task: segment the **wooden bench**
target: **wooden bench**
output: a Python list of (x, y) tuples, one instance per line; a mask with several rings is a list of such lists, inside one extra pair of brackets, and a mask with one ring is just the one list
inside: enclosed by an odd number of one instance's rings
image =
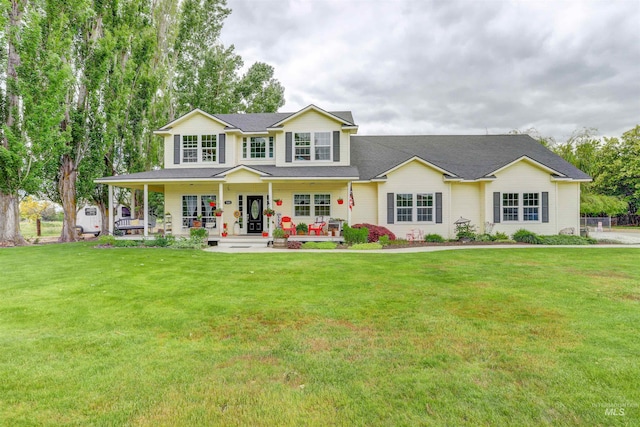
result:
[[(117, 235), (133, 234), (133, 232), (140, 231), (144, 230), (143, 220), (139, 219), (124, 218), (119, 220), (115, 221), (114, 234)], [(150, 229), (155, 226), (156, 222), (156, 216), (150, 216), (148, 225)]]

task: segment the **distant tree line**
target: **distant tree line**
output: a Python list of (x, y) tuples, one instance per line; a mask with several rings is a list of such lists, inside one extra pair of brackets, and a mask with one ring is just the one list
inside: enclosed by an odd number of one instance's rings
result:
[(196, 107), (212, 113), (249, 112), (276, 112), (284, 103), (284, 89), (274, 77), (274, 69), (265, 63), (254, 63), (242, 74), (243, 62), (231, 46), (223, 46), (219, 39), (224, 20), (230, 13), (225, 0), (51, 0), (0, 0), (0, 159), (0, 244), (21, 244), (19, 202), (25, 195), (34, 195), (59, 203), (65, 212), (60, 241), (76, 240), (75, 221), (78, 201), (98, 205), (104, 214), (107, 203), (106, 187), (92, 182), (99, 177), (148, 170), (162, 164), (162, 143), (152, 132), (160, 126)]

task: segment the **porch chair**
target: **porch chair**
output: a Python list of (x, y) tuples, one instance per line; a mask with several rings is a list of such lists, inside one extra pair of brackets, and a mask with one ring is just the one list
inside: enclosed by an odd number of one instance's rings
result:
[(292, 222), (291, 218), (287, 216), (283, 216), (280, 222), (280, 226), (282, 230), (286, 232), (290, 235), (295, 235), (296, 233), (296, 225)]
[(316, 217), (316, 219), (314, 223), (308, 225), (308, 231), (311, 236), (312, 232), (316, 235), (323, 235), (324, 233), (324, 228), (326, 225), (326, 221), (324, 221), (324, 217), (320, 216), (321, 217)]

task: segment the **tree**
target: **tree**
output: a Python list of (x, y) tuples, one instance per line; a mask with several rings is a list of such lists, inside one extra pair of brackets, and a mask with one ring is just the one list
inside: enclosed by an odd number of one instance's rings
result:
[(624, 133), (621, 138), (605, 138), (605, 143), (600, 152), (598, 165), (593, 186), (599, 193), (619, 196), (629, 203), (629, 213), (637, 214), (640, 204), (640, 124)]

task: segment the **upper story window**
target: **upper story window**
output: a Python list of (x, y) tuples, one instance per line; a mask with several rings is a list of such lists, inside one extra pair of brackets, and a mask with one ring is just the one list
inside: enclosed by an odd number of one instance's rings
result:
[(331, 160), (331, 132), (316, 132), (314, 135), (315, 160)]
[(311, 160), (311, 133), (294, 133), (295, 148), (294, 159), (299, 160), (306, 161)]
[(273, 158), (274, 148), (274, 138), (272, 137), (257, 137), (243, 138), (242, 153), (242, 157), (246, 159), (269, 159)]
[(183, 135), (182, 140), (182, 163), (194, 163), (198, 161), (198, 135)]
[(202, 135), (202, 146), (201, 150), (202, 154), (202, 162), (216, 162), (216, 155), (217, 135)]
[(308, 161), (312, 160), (321, 161), (330, 161), (332, 157), (332, 149), (331, 132), (299, 132), (294, 134), (294, 142), (295, 146), (294, 151), (294, 159), (297, 161)]
[(217, 158), (217, 135), (182, 135), (182, 163), (213, 162), (215, 162)]

